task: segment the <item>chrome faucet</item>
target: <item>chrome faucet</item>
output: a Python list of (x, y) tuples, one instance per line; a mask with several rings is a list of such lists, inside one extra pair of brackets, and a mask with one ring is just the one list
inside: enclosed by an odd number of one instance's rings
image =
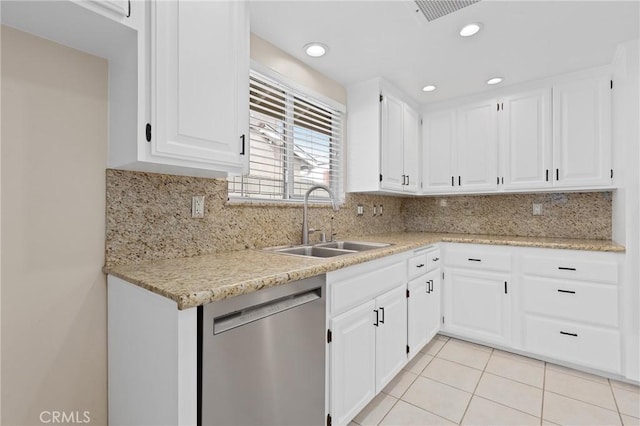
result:
[(304, 197), (303, 217), (302, 232), (302, 244), (309, 244), (308, 212), (308, 201), (310, 193), (317, 189), (323, 189), (329, 194), (333, 209), (336, 213), (338, 211), (338, 207), (333, 193), (330, 188), (324, 185), (315, 185), (308, 189)]

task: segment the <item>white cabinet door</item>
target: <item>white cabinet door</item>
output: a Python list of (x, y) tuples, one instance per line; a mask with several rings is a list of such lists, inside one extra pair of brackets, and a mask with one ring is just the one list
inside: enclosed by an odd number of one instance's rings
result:
[(404, 192), (415, 193), (418, 191), (420, 178), (419, 173), (419, 153), (420, 131), (420, 118), (418, 112), (405, 104), (404, 106), (403, 121), (403, 172), (406, 177), (406, 182), (403, 188)]
[(437, 334), (440, 329), (441, 321), (441, 273), (440, 268), (429, 273), (426, 277), (428, 284), (426, 312), (426, 331), (427, 343)]
[(423, 275), (408, 283), (409, 297), (407, 300), (408, 318), (408, 334), (409, 358), (413, 358), (427, 342), (428, 314), (428, 303), (429, 305), (428, 295), (429, 285), (427, 275)]
[(391, 381), (407, 362), (407, 314), (406, 291), (406, 282), (376, 299), (376, 308), (378, 317), (375, 341), (376, 366), (375, 381), (376, 392), (380, 391)]
[(408, 311), (408, 333), (409, 359), (414, 356), (439, 332), (441, 311), (440, 306), (440, 271), (438, 269), (413, 280), (408, 285), (409, 293), (409, 297), (407, 301)]
[(553, 128), (554, 150), (554, 187), (575, 187), (611, 184), (611, 93), (609, 76), (575, 81), (553, 87)]
[(467, 269), (447, 268), (445, 272), (445, 280), (443, 284), (445, 291), (444, 329), (452, 333), (482, 341), (506, 345), (510, 344), (510, 297), (508, 293), (508, 275), (476, 271)]
[(332, 332), (331, 355), (330, 411), (334, 424), (339, 425), (347, 424), (376, 394), (375, 378), (376, 374), (376, 332), (374, 310), (376, 302), (372, 300), (357, 307), (331, 320), (330, 325)]
[(242, 171), (248, 147), (248, 83), (249, 79), (248, 22), (245, 1), (202, 1), (172, 0), (155, 2), (152, 17), (152, 31), (155, 44), (152, 50), (154, 78), (152, 85), (153, 100), (152, 106), (155, 110), (151, 143), (153, 155), (186, 161), (197, 167), (237, 172)]
[(423, 135), (422, 142), (423, 146), (422, 157), (422, 171), (423, 193), (446, 192), (452, 192), (454, 188), (454, 176), (456, 172), (454, 168), (453, 154), (455, 149), (456, 128), (455, 119), (456, 117), (455, 110), (447, 110), (428, 114), (424, 116), (423, 126)]
[(507, 190), (516, 189), (538, 189), (550, 187), (552, 183), (552, 137), (551, 114), (551, 89), (541, 89), (505, 97), (500, 102), (499, 120), (500, 134), (501, 160), (502, 168), (500, 186)]
[(497, 164), (498, 159), (497, 144), (497, 100), (489, 100), (488, 101), (467, 105), (459, 109), (457, 113), (457, 138), (456, 142), (457, 164), (457, 175), (454, 183), (460, 186), (464, 192), (495, 190), (497, 186), (498, 169)]
[(403, 169), (404, 154), (403, 153), (403, 117), (404, 103), (400, 100), (386, 93), (383, 94), (381, 117), (381, 168), (382, 180), (380, 184), (380, 188), (398, 191), (402, 191), (405, 183), (405, 177)]

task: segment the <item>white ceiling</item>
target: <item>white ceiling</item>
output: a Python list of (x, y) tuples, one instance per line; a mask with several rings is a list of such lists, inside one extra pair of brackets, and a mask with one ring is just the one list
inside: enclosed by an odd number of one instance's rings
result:
[[(387, 1), (262, 1), (251, 1), (251, 31), (345, 86), (374, 77), (383, 76), (422, 104), (493, 90), (484, 82), (491, 77), (502, 76), (506, 80), (496, 87), (514, 84), (610, 63), (617, 43), (638, 37), (640, 24), (640, 1), (529, 1), (515, 0), (505, 1), (485, 0), (430, 22), (416, 11), (414, 2), (405, 0)], [(329, 45), (330, 52), (322, 58), (310, 58), (303, 53), (303, 46), (313, 40)], [(483, 30), (473, 37), (463, 38), (458, 35), (459, 29), (469, 22), (482, 22)], [(430, 93), (421, 92), (421, 87), (434, 83), (439, 89)]]

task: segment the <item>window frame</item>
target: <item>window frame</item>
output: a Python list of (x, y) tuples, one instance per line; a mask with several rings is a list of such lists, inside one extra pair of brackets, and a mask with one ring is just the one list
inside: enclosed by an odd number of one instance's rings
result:
[[(337, 181), (329, 185), (333, 192), (337, 202), (343, 204), (345, 197), (344, 185), (345, 175), (346, 137), (346, 107), (335, 100), (317, 92), (251, 59), (251, 71), (266, 78), (283, 87), (287, 98), (292, 99), (298, 94), (302, 102), (309, 101), (313, 104), (330, 109), (340, 114), (339, 149), (339, 158), (336, 177)], [(246, 175), (238, 176), (229, 176), (228, 181), (229, 188), (228, 197), (230, 203), (263, 204), (275, 204), (298, 205), (303, 203), (304, 196), (295, 194), (294, 188), (293, 169), (287, 168), (288, 177), (282, 198), (251, 196), (244, 195), (240, 192), (231, 192), (231, 185), (242, 185), (242, 181), (233, 183), (233, 179), (241, 179)], [(312, 193), (309, 199), (316, 203), (329, 203), (330, 199), (314, 197)], [(286, 149), (287, 155), (293, 155), (293, 145)], [(291, 122), (287, 124), (293, 132), (295, 126)], [(251, 165), (251, 149), (249, 149), (248, 162)], [(251, 137), (249, 134), (249, 148), (251, 145)], [(288, 114), (284, 121), (290, 121)], [(287, 160), (285, 166), (292, 163)]]

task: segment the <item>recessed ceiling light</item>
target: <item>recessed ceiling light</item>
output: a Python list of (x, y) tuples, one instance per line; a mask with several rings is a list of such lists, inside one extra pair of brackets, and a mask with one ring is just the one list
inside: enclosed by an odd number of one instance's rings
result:
[(436, 90), (437, 87), (434, 85), (427, 85), (422, 88), (422, 91), (426, 92), (430, 92)]
[(486, 83), (490, 85), (493, 85), (501, 83), (503, 80), (503, 78), (499, 77), (495, 77), (490, 79), (489, 79)]
[(463, 37), (467, 37), (472, 36), (479, 32), (482, 26), (478, 23), (472, 23), (467, 25), (466, 25), (461, 29), (459, 34)]
[(306, 54), (312, 57), (320, 57), (324, 55), (325, 55), (328, 50), (327, 46), (321, 43), (314, 42), (314, 43), (305, 44), (304, 49), (306, 53)]

